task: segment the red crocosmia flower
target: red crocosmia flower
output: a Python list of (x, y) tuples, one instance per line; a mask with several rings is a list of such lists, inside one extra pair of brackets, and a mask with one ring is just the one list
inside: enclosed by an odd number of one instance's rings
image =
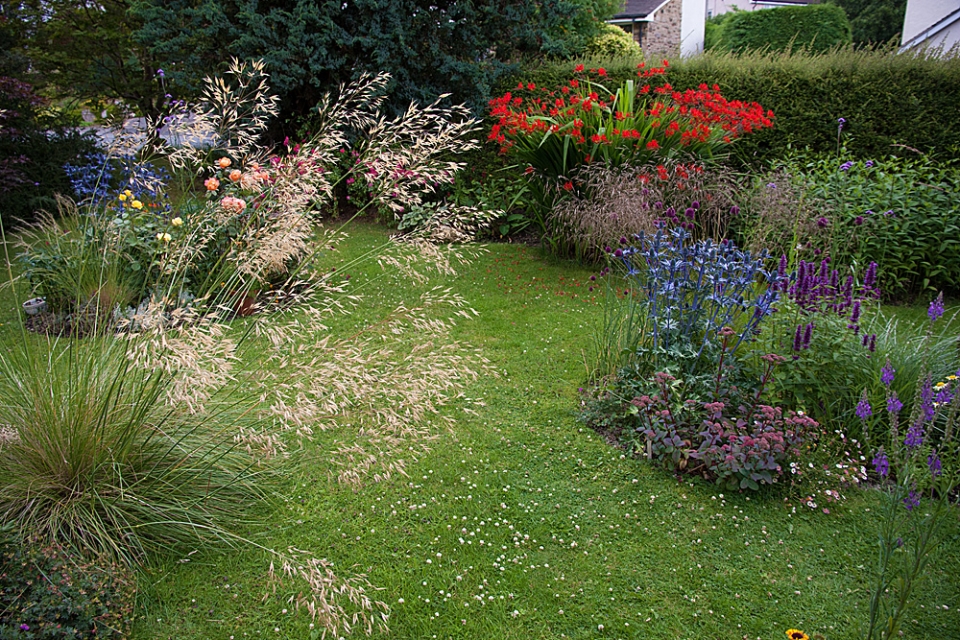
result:
[(597, 71), (598, 75), (601, 77), (606, 77), (607, 73), (605, 69), (601, 67)]
[(563, 187), (567, 192), (572, 191), (574, 187), (572, 182), (568, 181), (563, 185)]
[(532, 91), (535, 90), (536, 87), (534, 83), (530, 83), (528, 84), (527, 85), (527, 89)]
[(572, 79), (571, 81), (570, 79), (570, 86), (575, 88), (579, 87), (579, 83), (576, 79)]
[(592, 156), (588, 154), (587, 154), (584, 159), (585, 163), (589, 164), (590, 163), (592, 162)]
[(599, 144), (602, 140), (600, 135), (595, 134), (591, 137), (591, 141), (595, 144)]
[(647, 143), (646, 148), (650, 150), (655, 150), (659, 149), (660, 146), (657, 140), (653, 139), (655, 140), (651, 140)]
[(580, 73), (579, 72), (584, 72), (584, 66), (583, 64), (579, 64), (574, 67), (574, 72)]

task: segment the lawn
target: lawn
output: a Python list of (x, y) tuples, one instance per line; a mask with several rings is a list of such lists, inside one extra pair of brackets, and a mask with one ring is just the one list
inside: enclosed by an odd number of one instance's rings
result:
[[(740, 494), (684, 479), (629, 457), (577, 421), (578, 390), (586, 375), (584, 351), (602, 311), (602, 295), (589, 291), (590, 270), (546, 257), (535, 247), (495, 243), (450, 275), (419, 284), (373, 262), (346, 270), (363, 301), (354, 313), (330, 322), (332, 335), (347, 335), (434, 286), (452, 287), (480, 314), (474, 320), (459, 320), (452, 337), (480, 350), (490, 366), (441, 412), (455, 422), (434, 421), (429, 453), (411, 454), (403, 474), (353, 487), (336, 482), (330, 453), (350, 436), (343, 431), (319, 433), (291, 456), (275, 500), (249, 506), (250, 524), (238, 533), (266, 549), (302, 548), (331, 561), (338, 575), (364, 574), (379, 590), (368, 595), (389, 605), (389, 638), (782, 638), (789, 627), (834, 640), (858, 637), (866, 616), (877, 550), (879, 494), (873, 489), (845, 491), (846, 501), (811, 508), (802, 504), (805, 488), (778, 486), (760, 493)], [(296, 586), (271, 591), (266, 579), (270, 556), (245, 542), (232, 549), (185, 551), (147, 565), (140, 575), (135, 638), (320, 637), (307, 612), (291, 605)], [(948, 540), (930, 566), (904, 630), (908, 638), (957, 638), (957, 609), (960, 605), (960, 527), (954, 514), (948, 526)], [(385, 242), (387, 230), (366, 224), (352, 227), (352, 236), (330, 260), (343, 264)]]

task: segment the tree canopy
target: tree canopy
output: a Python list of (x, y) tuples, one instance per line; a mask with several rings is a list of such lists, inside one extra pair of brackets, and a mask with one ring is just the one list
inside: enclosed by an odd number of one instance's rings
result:
[(412, 101), (431, 101), (444, 92), (479, 109), (493, 84), (521, 56), (535, 54), (566, 57), (580, 53), (603, 19), (615, 12), (619, 0), (133, 0), (131, 15), (142, 24), (133, 37), (162, 63), (170, 81), (187, 90), (232, 57), (244, 59), (263, 58), (271, 77), (271, 85), (282, 98), (282, 114), (290, 119), (306, 114), (323, 94), (364, 71), (388, 71), (393, 78), (390, 99), (398, 109)]

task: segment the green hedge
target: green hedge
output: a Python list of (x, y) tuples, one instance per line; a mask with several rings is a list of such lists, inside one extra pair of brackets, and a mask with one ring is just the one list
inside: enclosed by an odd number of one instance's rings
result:
[[(940, 59), (919, 54), (842, 48), (819, 54), (791, 53), (758, 53), (740, 54), (713, 52), (671, 62), (667, 79), (678, 90), (697, 87), (700, 83), (718, 84), (725, 98), (758, 102), (775, 113), (775, 127), (745, 137), (734, 145), (736, 164), (756, 166), (770, 160), (784, 157), (790, 149), (808, 149), (816, 153), (837, 153), (837, 119), (847, 120), (841, 137), (849, 153), (858, 158), (883, 158), (895, 152), (902, 156), (902, 144), (940, 160), (960, 156), (960, 68), (960, 58)], [(554, 87), (569, 80), (574, 62), (558, 63), (538, 62), (503, 83), (500, 92), (511, 89), (521, 80)], [(624, 58), (613, 60), (583, 60), (588, 68), (605, 67), (612, 87), (629, 77), (636, 77), (636, 59)]]
[(748, 50), (767, 49), (774, 51), (803, 48), (813, 52), (823, 52), (839, 45), (852, 43), (852, 28), (843, 9), (834, 5), (822, 4), (816, 5), (778, 8), (759, 11), (734, 13), (724, 23), (720, 47), (739, 52)]

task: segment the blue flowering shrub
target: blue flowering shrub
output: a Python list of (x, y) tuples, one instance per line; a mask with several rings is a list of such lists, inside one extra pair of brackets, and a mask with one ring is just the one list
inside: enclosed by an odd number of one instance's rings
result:
[(817, 437), (818, 424), (808, 416), (767, 403), (774, 371), (786, 358), (743, 348), (754, 343), (764, 320), (773, 313), (781, 292), (789, 286), (784, 266), (769, 268), (766, 253), (755, 256), (736, 247), (732, 242), (692, 241), (685, 227), (668, 228), (661, 224), (655, 234), (623, 238), (616, 250), (610, 249), (611, 267), (601, 272), (638, 305), (643, 320), (619, 371), (584, 400), (582, 418), (596, 428), (609, 432), (631, 451), (659, 461), (676, 470), (700, 476), (726, 486), (754, 490), (777, 481), (802, 450)]

